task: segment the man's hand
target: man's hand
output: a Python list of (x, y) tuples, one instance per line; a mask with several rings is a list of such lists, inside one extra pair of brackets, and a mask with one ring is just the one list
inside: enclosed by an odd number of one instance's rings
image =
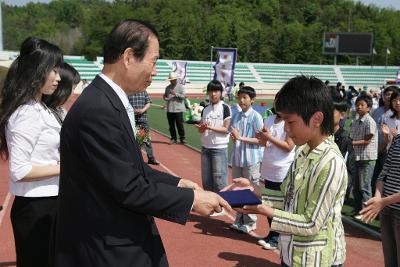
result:
[(173, 90), (170, 91), (170, 94), (174, 95), (175, 97), (176, 93), (174, 88)]
[(371, 221), (376, 218), (376, 217), (379, 213), (385, 206), (383, 202), (383, 199), (380, 197), (375, 196), (367, 201), (366, 203), (366, 207), (361, 210), (360, 213), (362, 216), (362, 221), (366, 222), (367, 223)]
[(221, 197), (217, 194), (209, 191), (204, 191), (194, 190), (194, 196), (193, 211), (203, 216), (208, 216), (215, 212), (218, 213), (222, 211), (222, 207), (227, 212), (231, 212), (232, 210), (231, 206)]
[(180, 180), (177, 186), (183, 188), (191, 188), (191, 189), (203, 191), (203, 189), (196, 183), (190, 180), (186, 179), (180, 179)]

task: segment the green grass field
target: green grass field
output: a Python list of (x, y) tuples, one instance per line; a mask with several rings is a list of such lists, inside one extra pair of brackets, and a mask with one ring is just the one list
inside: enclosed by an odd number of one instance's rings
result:
[[(158, 99), (153, 99), (153, 104), (148, 112), (148, 116), (150, 127), (168, 136), (169, 136), (168, 124), (165, 109), (159, 106), (164, 106), (165, 103), (164, 100)], [(186, 138), (187, 143), (191, 146), (197, 149), (201, 150), (200, 136), (197, 130), (193, 125), (185, 123), (184, 125)], [(380, 232), (380, 224), (378, 220), (375, 220), (368, 224), (363, 223), (354, 219), (356, 221), (376, 231)], [(343, 207), (342, 214), (350, 217), (351, 219), (352, 206), (345, 204)], [(256, 105), (261, 103), (262, 101), (266, 101), (269, 108), (272, 104), (272, 100), (268, 99), (261, 99), (256, 101)], [(198, 103), (203, 100), (198, 98), (196, 99), (190, 99), (191, 103), (197, 102)], [(231, 141), (228, 146), (229, 156), (231, 149)], [(349, 128), (349, 122), (346, 122), (345, 128)]]

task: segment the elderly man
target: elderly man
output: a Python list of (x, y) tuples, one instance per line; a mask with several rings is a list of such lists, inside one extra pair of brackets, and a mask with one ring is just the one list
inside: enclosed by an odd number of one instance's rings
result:
[(184, 120), (183, 119), (183, 113), (186, 109), (184, 102), (185, 96), (184, 87), (178, 83), (178, 77), (175, 72), (171, 72), (168, 79), (170, 83), (165, 89), (165, 92), (163, 97), (167, 102), (167, 116), (171, 138), (170, 139), (170, 144), (174, 144), (177, 143), (177, 139), (176, 128), (178, 129), (178, 133), (180, 138), (180, 144), (186, 144), (185, 137), (185, 133), (183, 124)]
[(156, 62), (159, 56), (159, 45), (157, 33), (149, 24), (135, 20), (125, 20), (116, 25), (106, 39), (104, 47), (104, 68), (77, 100), (65, 119), (61, 133), (61, 165), (60, 186), (54, 249), (54, 266), (60, 267), (93, 266), (99, 267), (114, 266), (168, 266), (167, 258), (153, 216), (185, 225), (191, 210), (203, 215), (221, 211), (221, 206), (231, 211), (230, 205), (215, 193), (202, 191), (196, 183), (154, 170), (144, 163), (141, 152), (135, 140), (135, 128), (134, 113), (127, 96), (144, 91), (151, 83), (152, 77), (156, 75)]

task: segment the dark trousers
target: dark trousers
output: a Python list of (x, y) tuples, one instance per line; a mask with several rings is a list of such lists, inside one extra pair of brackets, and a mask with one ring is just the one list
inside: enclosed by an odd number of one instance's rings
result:
[[(150, 160), (155, 160), (154, 155), (153, 153), (151, 140), (147, 140), (149, 141), (144, 142), (144, 147), (149, 161)], [(136, 122), (136, 126), (137, 125), (141, 128), (143, 128), (148, 134), (150, 131), (150, 129), (147, 123), (148, 122)]]
[(400, 211), (389, 207), (385, 207), (380, 213), (381, 233), (382, 243), (384, 255), (384, 261), (386, 267), (396, 267), (400, 266)]
[[(274, 182), (266, 180), (265, 181), (265, 188), (270, 189), (270, 190), (281, 191), (280, 187), (282, 183), (283, 182)], [(268, 235), (267, 238), (272, 238), (276, 240), (277, 241), (278, 236), (279, 238), (279, 234), (278, 232), (272, 231), (270, 230)], [(272, 219), (268, 218), (267, 217), (269, 225), (271, 226), (272, 222)]]
[(184, 141), (185, 139), (185, 135), (183, 123), (183, 112), (171, 113), (173, 112), (167, 112), (167, 116), (169, 127), (170, 134), (171, 136), (171, 140), (177, 140), (177, 136), (176, 132), (175, 125), (178, 130), (179, 138), (180, 136), (180, 141)]
[(11, 209), (11, 219), (14, 235), (16, 251), (17, 265), (19, 267), (49, 266), (49, 256), (50, 240), (52, 236), (52, 229), (55, 216), (55, 212), (57, 197), (24, 197), (16, 196)]

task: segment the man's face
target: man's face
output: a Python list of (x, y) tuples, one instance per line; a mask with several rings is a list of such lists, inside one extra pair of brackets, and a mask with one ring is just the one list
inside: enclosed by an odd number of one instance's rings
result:
[(133, 56), (132, 57), (131, 62), (127, 65), (126, 80), (127, 82), (125, 88), (129, 89), (125, 92), (129, 95), (145, 91), (146, 88), (151, 84), (153, 76), (157, 75), (156, 67), (156, 63), (159, 57), (159, 43), (156, 37), (150, 35), (148, 42), (148, 47), (144, 57), (141, 61)]
[(302, 117), (297, 114), (293, 113), (278, 112), (279, 116), (285, 121), (285, 124), (284, 129), (287, 134), (293, 141), (296, 145), (302, 145), (308, 142), (311, 138), (313, 134), (312, 130), (309, 125), (306, 125), (306, 124), (302, 118)]

